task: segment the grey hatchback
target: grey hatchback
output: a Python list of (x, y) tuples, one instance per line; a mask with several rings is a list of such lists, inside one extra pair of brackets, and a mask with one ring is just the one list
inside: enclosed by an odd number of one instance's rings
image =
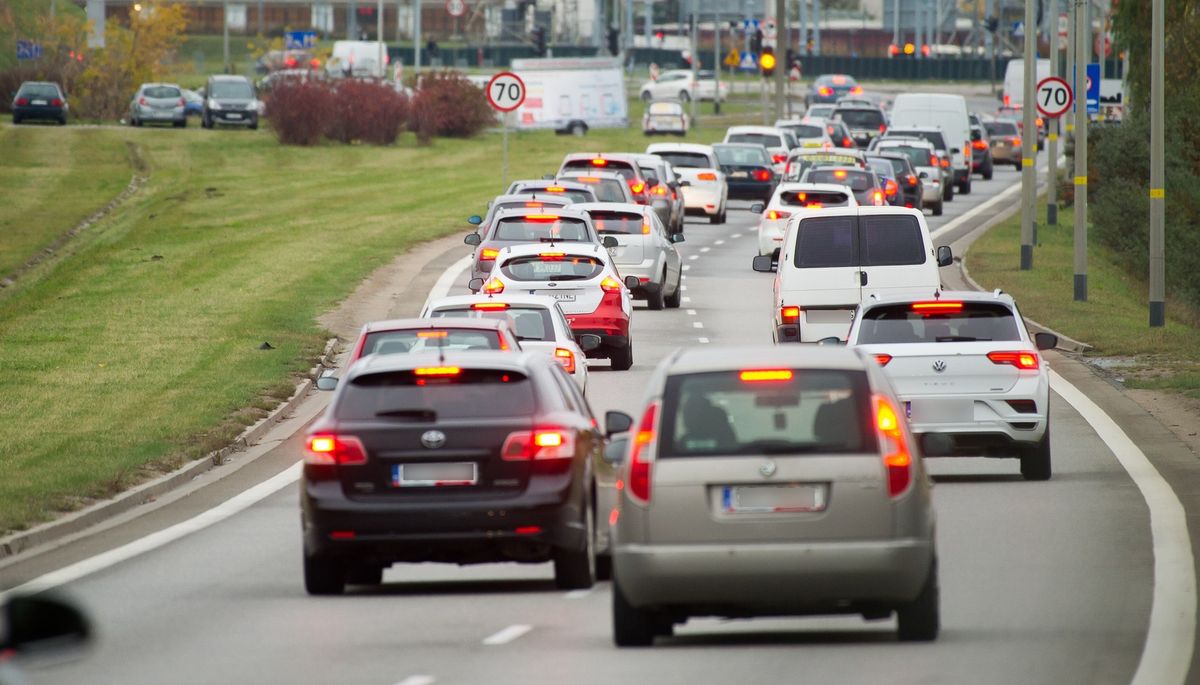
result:
[[(618, 646), (648, 645), (692, 616), (743, 617), (818, 614), (860, 614), (866, 619), (886, 619), (896, 612), (900, 640), (934, 640), (939, 630), (939, 595), (930, 484), (900, 404), (873, 358), (841, 347), (705, 348), (674, 352), (655, 369), (638, 425), (627, 414), (608, 412), (606, 429), (612, 434), (632, 429), (629, 451), (620, 468), (613, 552), (613, 637)], [(754, 360), (740, 367), (735, 360)]]

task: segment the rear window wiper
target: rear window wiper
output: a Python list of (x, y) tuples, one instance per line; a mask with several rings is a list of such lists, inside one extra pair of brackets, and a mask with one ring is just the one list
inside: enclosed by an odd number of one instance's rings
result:
[(962, 342), (985, 341), (990, 341), (990, 339), (984, 338), (979, 338), (967, 336), (940, 336), (935, 339), (936, 342)]
[(411, 419), (418, 422), (433, 422), (437, 420), (437, 415), (435, 411), (428, 409), (393, 409), (376, 412), (375, 416), (378, 417)]

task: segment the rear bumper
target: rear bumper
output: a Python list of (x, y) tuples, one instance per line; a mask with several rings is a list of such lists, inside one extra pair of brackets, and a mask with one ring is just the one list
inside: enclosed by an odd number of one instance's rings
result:
[(720, 188), (715, 187), (693, 186), (684, 186), (683, 193), (685, 211), (689, 212), (716, 215), (720, 213), (722, 201)]
[(66, 111), (63, 107), (39, 106), (17, 106), (12, 109), (12, 115), (24, 120), (59, 120), (64, 118), (68, 115)]
[(145, 108), (139, 107), (134, 109), (135, 116), (141, 121), (150, 121), (175, 122), (185, 120), (186, 116), (185, 109), (181, 107), (174, 108), (173, 110), (163, 109)]
[(209, 119), (215, 124), (238, 126), (249, 126), (256, 125), (258, 121), (258, 112), (247, 111), (209, 110), (208, 115)]
[(721, 605), (749, 609), (761, 606), (766, 613), (798, 613), (848, 601), (899, 604), (916, 598), (929, 572), (934, 554), (933, 541), (920, 539), (843, 542), (698, 545), (618, 545), (614, 551), (614, 571), (624, 595), (635, 606), (711, 606), (717, 614)]
[(753, 199), (769, 201), (774, 191), (776, 184), (775, 182), (740, 181), (732, 181), (727, 181), (728, 195), (729, 199)]

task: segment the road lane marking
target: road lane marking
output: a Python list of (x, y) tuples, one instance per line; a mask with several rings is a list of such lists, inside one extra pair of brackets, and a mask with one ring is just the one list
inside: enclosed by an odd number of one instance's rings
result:
[(696, 316), (697, 314), (697, 310), (693, 309), (687, 309), (686, 311), (688, 315), (692, 316)]
[(705, 344), (709, 343), (709, 339), (706, 337), (699, 337), (698, 340), (699, 343)]
[(712, 248), (705, 246), (707, 247), (704, 247), (700, 248), (700, 252), (703, 253), (709, 252)]
[(698, 259), (699, 255), (693, 254), (688, 257), (689, 260), (694, 260)]
[(448, 296), (449, 292), (455, 281), (462, 272), (471, 266), (472, 259), (472, 255), (467, 255), (450, 265), (439, 277), (430, 291), (422, 310), (433, 300)]
[[(681, 270), (686, 272), (687, 271), (691, 269), (690, 265), (685, 264), (681, 266)], [(684, 279), (687, 276), (683, 276)]]
[(696, 321), (697, 322), (693, 322), (693, 327), (699, 329), (705, 328), (702, 322)]
[(527, 633), (531, 630), (532, 626), (521, 624), (513, 624), (486, 638), (481, 642), (485, 645), (492, 646), (506, 644), (515, 640)]
[(10, 594), (39, 592), (69, 583), (161, 547), (227, 519), (296, 482), (302, 473), (302, 463), (298, 462), (284, 471), (256, 485), (220, 504), (191, 518), (121, 546), (41, 576), (8, 591), (0, 593), (0, 604)]
[(730, 236), (731, 239), (736, 239), (742, 237), (742, 233), (735, 233)]
[(590, 595), (593, 589), (590, 588), (586, 589), (575, 590), (565, 593), (564, 599), (571, 600), (575, 600), (582, 599)]
[[(691, 302), (691, 298), (687, 296), (685, 296), (681, 298), (681, 302), (685, 303), (689, 303)], [(685, 290), (687, 289), (685, 288), (681, 288)]]
[(433, 676), (420, 674), (422, 675), (412, 675), (396, 683), (395, 685), (431, 685), (436, 680)]
[(720, 246), (724, 244), (726, 240), (716, 240), (714, 243), (715, 246)]
[(1185, 511), (1176, 494), (1142, 451), (1108, 415), (1089, 398), (1054, 371), (1050, 371), (1051, 387), (1081, 415), (1112, 452), (1138, 488), (1149, 508), (1154, 558), (1154, 583), (1151, 613), (1143, 650), (1131, 685), (1182, 685), (1188, 676), (1195, 639), (1197, 593), (1193, 552), (1188, 531)]
[[(987, 211), (993, 207), (1009, 200), (1021, 192), (1021, 183), (1016, 183), (988, 200), (970, 209), (937, 229), (930, 231), (930, 236), (933, 240), (955, 229), (973, 219), (978, 215)], [(1040, 168), (1038, 172), (1044, 172), (1048, 170), (1048, 163)], [(1066, 158), (1060, 157), (1060, 161)]]

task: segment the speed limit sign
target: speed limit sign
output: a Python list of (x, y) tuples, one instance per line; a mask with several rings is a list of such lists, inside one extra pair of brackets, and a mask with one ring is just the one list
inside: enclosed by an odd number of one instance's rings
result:
[(467, 7), (464, 0), (446, 0), (446, 8), (448, 13), (451, 17), (458, 18), (463, 16), (466, 12)]
[(1039, 112), (1050, 118), (1057, 118), (1063, 115), (1070, 109), (1073, 102), (1073, 95), (1069, 84), (1063, 79), (1056, 77), (1047, 77), (1038, 82), (1036, 92), (1036, 105)]
[(501, 72), (492, 77), (487, 85), (486, 94), (489, 101), (493, 108), (502, 112), (508, 112), (516, 110), (524, 102), (526, 95), (525, 83), (515, 74), (511, 72)]

